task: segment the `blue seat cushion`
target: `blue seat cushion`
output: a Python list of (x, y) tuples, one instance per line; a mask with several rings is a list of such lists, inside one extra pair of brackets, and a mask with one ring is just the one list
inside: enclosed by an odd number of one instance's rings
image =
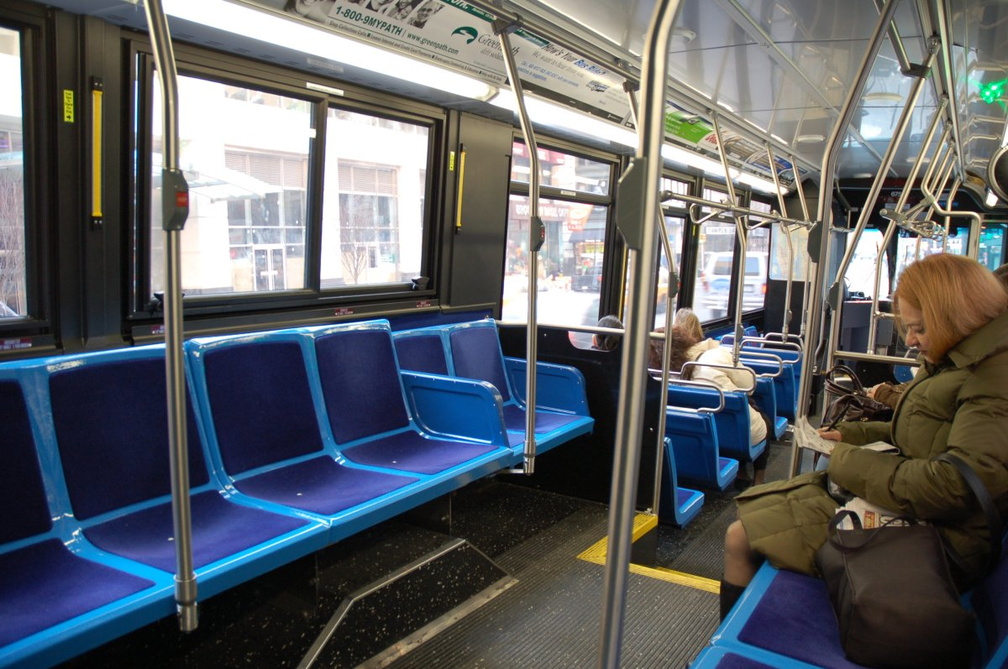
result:
[(781, 570), (760, 599), (738, 635), (739, 641), (818, 666), (827, 667), (856, 668), (861, 666), (847, 660), (843, 654), (836, 618), (831, 606), (825, 582), (817, 578)]
[[(223, 558), (235, 555), (247, 549), (280, 536), (305, 525), (310, 521), (243, 506), (227, 501), (215, 490), (191, 495), (193, 562), (197, 569)], [(93, 544), (109, 552), (153, 566), (168, 572), (175, 572), (176, 561), (171, 504), (163, 503), (86, 528), (85, 535)]]
[(405, 431), (397, 434), (377, 439), (346, 449), (343, 454), (357, 463), (425, 474), (435, 474), (495, 450), (493, 445), (430, 439), (412, 431)]
[(461, 327), (450, 332), (449, 336), (455, 376), (486, 381), (494, 385), (500, 393), (504, 402), (508, 402), (511, 397), (496, 327), (483, 326)]
[(15, 641), (141, 591), (153, 585), (152, 581), (79, 557), (70, 552), (59, 540), (51, 539), (0, 556), (0, 600), (3, 604), (0, 614), (0, 647)]
[(3, 459), (0, 465), (0, 513), (4, 519), (0, 526), (0, 544), (48, 532), (52, 525), (25, 402), (20, 385), (15, 381), (0, 382), (0, 424), (3, 430)]
[(415, 477), (404, 476), (346, 467), (325, 455), (302, 462), (273, 470), (235, 482), (235, 487), (240, 491), (254, 497), (319, 514), (332, 515), (417, 481)]
[[(583, 416), (540, 411), (536, 411), (535, 434), (546, 433), (584, 418)], [(523, 408), (512, 404), (502, 406), (505, 425), (507, 430), (524, 433), (526, 426), (526, 412)]]

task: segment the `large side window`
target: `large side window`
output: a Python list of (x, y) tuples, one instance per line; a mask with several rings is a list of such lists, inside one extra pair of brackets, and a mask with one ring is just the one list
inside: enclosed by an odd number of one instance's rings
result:
[(410, 278), (421, 273), (426, 172), (429, 153), (429, 128), (419, 124), (390, 120), (366, 114), (331, 108), (328, 113), (322, 224), (321, 283), (323, 289), (408, 282)]
[[(729, 215), (721, 213), (702, 223), (698, 232), (698, 260), (697, 264), (693, 308), (699, 318), (703, 321), (726, 317), (728, 309), (734, 251), (736, 243), (736, 232), (734, 223)], [(728, 198), (727, 193), (709, 188), (703, 188), (702, 199), (713, 202), (726, 202)], [(704, 206), (701, 210), (704, 217), (715, 212), (711, 208)]]
[[(178, 77), (180, 150), (179, 163), (190, 188), (189, 213), (181, 237), (182, 289), (187, 298), (225, 294), (301, 289), (305, 284), (305, 197), (310, 143), (313, 127), (310, 103), (304, 100), (188, 76)], [(163, 290), (165, 258), (161, 231), (160, 196), (161, 149), (163, 145), (160, 88), (155, 85), (153, 107), (153, 182), (150, 287), (152, 294)]]
[[(545, 227), (545, 242), (539, 251), (537, 313), (539, 322), (557, 325), (593, 325), (597, 324), (606, 249), (605, 245), (611, 198), (612, 163), (552, 150), (539, 148), (540, 167), (543, 174), (539, 213)], [(528, 316), (528, 272), (530, 208), (528, 193), (530, 161), (525, 143), (514, 142), (502, 302), (503, 320), (522, 321)]]
[[(179, 76), (179, 164), (190, 187), (189, 215), (181, 236), (182, 286), (187, 305), (238, 295), (254, 310), (257, 299), (283, 297), (285, 304), (310, 306), (312, 300), (341, 294), (357, 296), (371, 291), (407, 293), (412, 277), (424, 274), (425, 251), (430, 245), (425, 206), (432, 153), (433, 120), (423, 117), (410, 119), (323, 104), (324, 97), (310, 92), (282, 94), (251, 84), (242, 85), (184, 73)], [(155, 72), (151, 88), (152, 156), (148, 268), (140, 261), (137, 265), (152, 296), (163, 290), (165, 256), (161, 220), (162, 108)], [(140, 294), (135, 303), (145, 306), (151, 295)], [(322, 185), (315, 193), (311, 184)]]
[(27, 315), (26, 283), (27, 277), (25, 238), (25, 202), (23, 144), (23, 126), (21, 37), (18, 32), (0, 27), (0, 84), (4, 93), (0, 97), (0, 319), (15, 319)]

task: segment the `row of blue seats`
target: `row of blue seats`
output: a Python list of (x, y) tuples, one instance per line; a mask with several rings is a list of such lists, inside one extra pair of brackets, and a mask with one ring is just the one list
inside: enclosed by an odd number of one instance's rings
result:
[[(505, 426), (503, 394), (489, 382), (400, 371), (388, 322), (372, 322), (197, 339), (186, 342), (186, 407), (193, 560), (201, 600), (483, 477), (522, 462), (522, 431)], [(0, 481), (0, 666), (50, 666), (174, 612), (175, 545), (171, 511), (164, 347), (157, 345), (0, 364), (0, 419), (6, 430)], [(555, 411), (559, 418), (548, 434), (552, 445), (592, 429), (592, 419), (583, 412)], [(578, 372), (567, 370), (576, 386)], [(479, 327), (496, 332), (492, 322)]]
[[(666, 441), (663, 460), (661, 517), (682, 527), (698, 514), (703, 502), (703, 492), (681, 486), (680, 481), (702, 488), (724, 490), (735, 481), (741, 463), (753, 461), (765, 451), (767, 441), (749, 444), (749, 394), (742, 391), (728, 391), (696, 384), (679, 382), (670, 385), (667, 392)], [(741, 363), (755, 372), (752, 402), (772, 420), (773, 438), (780, 440), (796, 413), (797, 382), (801, 361), (799, 351), (779, 348), (765, 348), (748, 338), (741, 349)]]
[[(691, 669), (760, 669), (769, 667), (795, 669), (856, 669), (862, 666), (845, 659), (836, 620), (825, 583), (820, 579), (774, 568), (765, 562), (729, 614), (691, 665)], [(973, 656), (970, 666), (974, 669), (1002, 669), (1008, 665), (1008, 551), (1002, 551), (1000, 561), (982, 583), (962, 597), (963, 604), (975, 613), (977, 620)]]

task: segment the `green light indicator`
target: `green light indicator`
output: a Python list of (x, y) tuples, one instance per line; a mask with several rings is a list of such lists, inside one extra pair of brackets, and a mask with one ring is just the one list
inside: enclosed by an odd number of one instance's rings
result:
[(1006, 105), (1003, 99), (1005, 92), (1006, 86), (1008, 86), (1008, 79), (1005, 79), (984, 84), (972, 78), (970, 82), (976, 85), (979, 96), (986, 104), (999, 104), (1003, 109)]

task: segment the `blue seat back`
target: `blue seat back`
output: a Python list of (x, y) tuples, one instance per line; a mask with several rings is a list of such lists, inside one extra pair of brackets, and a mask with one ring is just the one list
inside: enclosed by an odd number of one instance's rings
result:
[(394, 342), (400, 368), (404, 370), (444, 375), (449, 373), (448, 364), (440, 332), (436, 330), (419, 330), (397, 333), (393, 335)]
[(448, 337), (455, 376), (486, 381), (494, 385), (500, 393), (505, 404), (510, 401), (513, 394), (510, 388), (505, 368), (503, 355), (496, 326), (492, 321), (481, 321), (448, 327)]
[[(749, 462), (753, 457), (750, 446), (750, 415), (747, 395), (741, 391), (724, 392), (724, 408), (713, 415), (717, 430), (720, 450), (731, 457)], [(668, 405), (691, 408), (716, 408), (719, 403), (717, 390), (697, 387), (670, 385), (668, 391)]]
[(231, 475), (320, 451), (323, 445), (303, 354), (301, 338), (268, 334), (223, 339), (201, 347), (201, 339), (190, 343), (191, 351), (199, 351), (212, 424), (224, 468)]
[[(66, 484), (75, 518), (83, 520), (123, 507), (171, 494), (165, 361), (163, 347), (156, 346), (63, 358), (50, 366), (49, 381), (52, 417)], [(196, 487), (208, 482), (209, 478), (195, 416), (187, 394), (187, 437), (190, 485)]]
[(0, 545), (45, 533), (53, 528), (27, 408), (21, 385), (16, 380), (0, 380), (0, 423), (3, 427), (3, 463), (0, 467), (0, 514), (5, 519), (0, 525)]
[(351, 327), (341, 327), (313, 332), (318, 367), (325, 407), (334, 437), (339, 445), (367, 437), (405, 428), (410, 425), (390, 331), (387, 324), (377, 322)]

